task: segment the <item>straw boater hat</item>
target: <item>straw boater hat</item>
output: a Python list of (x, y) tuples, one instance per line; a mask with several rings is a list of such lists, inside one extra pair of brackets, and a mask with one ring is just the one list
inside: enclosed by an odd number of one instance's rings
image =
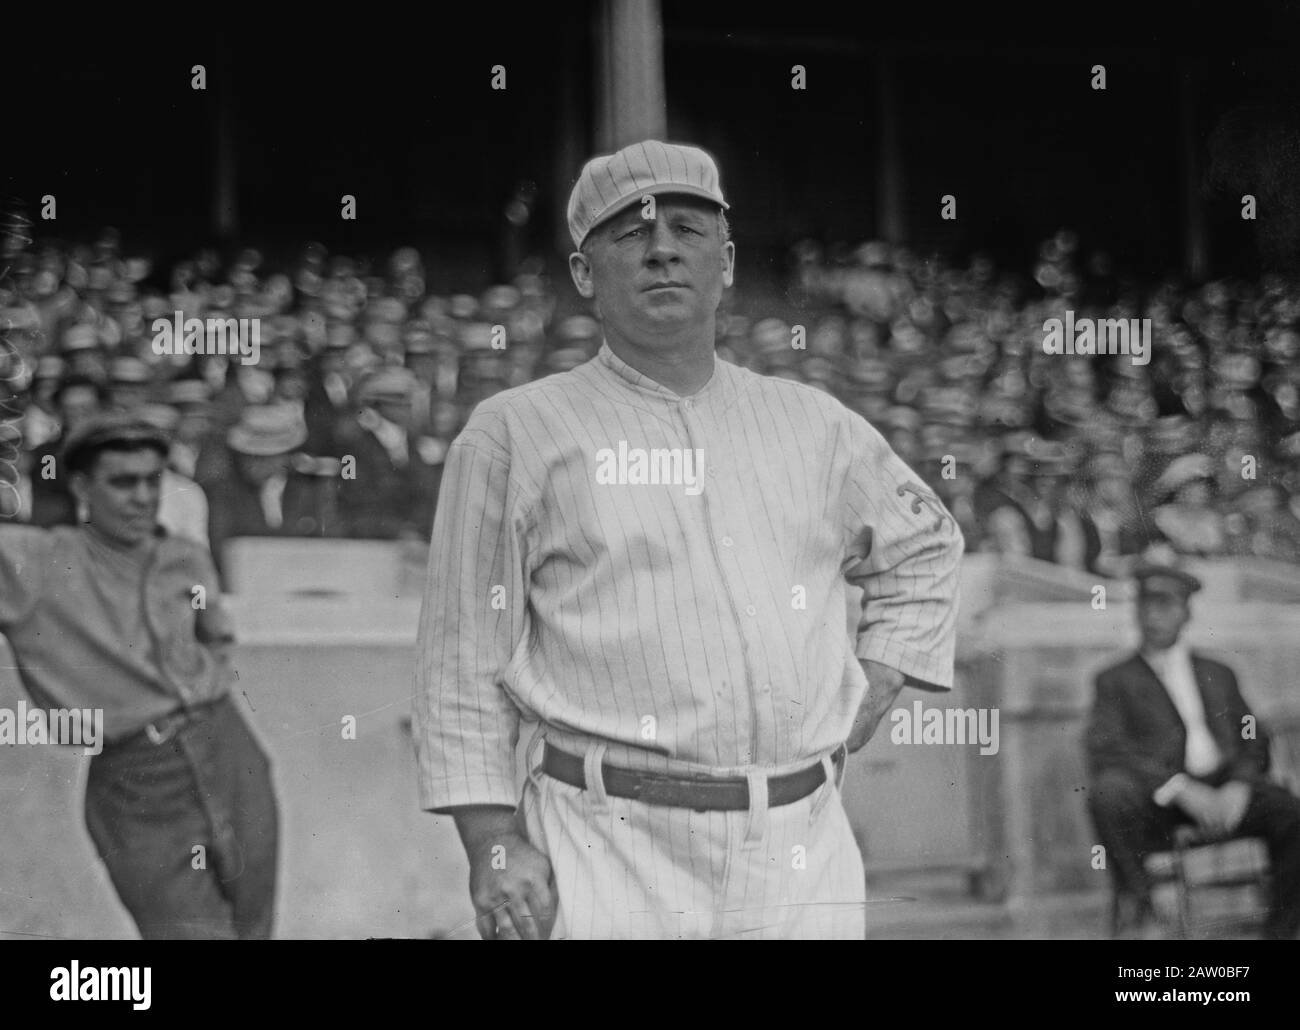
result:
[(232, 451), (250, 456), (267, 456), (283, 454), (296, 450), (306, 441), (308, 434), (307, 426), (298, 410), (291, 405), (272, 404), (248, 406), (241, 412), (240, 420), (227, 433), (227, 443)]
[(401, 366), (386, 366), (368, 375), (359, 385), (357, 391), (357, 403), (363, 406), (386, 402), (410, 402), (421, 383), (412, 372)]

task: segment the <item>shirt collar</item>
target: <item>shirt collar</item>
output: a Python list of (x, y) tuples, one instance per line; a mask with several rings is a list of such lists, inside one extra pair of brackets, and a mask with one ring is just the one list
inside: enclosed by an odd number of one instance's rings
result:
[(594, 363), (622, 383), (647, 396), (658, 397), (674, 403), (689, 401), (694, 405), (729, 404), (738, 393), (734, 367), (715, 355), (713, 359), (713, 373), (704, 386), (694, 394), (680, 395), (631, 366), (611, 349), (606, 341), (602, 341)]
[(1148, 663), (1158, 670), (1171, 668), (1175, 662), (1185, 665), (1189, 660), (1189, 651), (1184, 641), (1180, 639), (1170, 647), (1165, 649), (1143, 648), (1141, 653)]

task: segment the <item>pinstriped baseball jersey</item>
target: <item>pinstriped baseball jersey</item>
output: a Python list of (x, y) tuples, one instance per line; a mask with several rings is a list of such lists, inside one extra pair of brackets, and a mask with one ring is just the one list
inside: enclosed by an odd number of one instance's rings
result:
[[(807, 764), (845, 741), (867, 686), (858, 659), (872, 659), (901, 670), (915, 685), (942, 690), (951, 687), (958, 571), (963, 541), (949, 512), (866, 421), (820, 390), (786, 380), (764, 377), (716, 358), (710, 381), (693, 396), (680, 396), (633, 369), (604, 344), (595, 358), (576, 369), (497, 394), (481, 403), (449, 449), (434, 527), (418, 644), (414, 713), (422, 807), (516, 803), (515, 748), (521, 714), (575, 740), (606, 741), (610, 763), (730, 774), (743, 769)], [(855, 645), (845, 632), (846, 579), (865, 591)]]

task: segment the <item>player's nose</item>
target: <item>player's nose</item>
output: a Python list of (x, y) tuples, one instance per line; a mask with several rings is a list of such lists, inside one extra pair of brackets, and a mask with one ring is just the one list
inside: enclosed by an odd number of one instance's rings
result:
[(649, 263), (661, 263), (679, 258), (677, 242), (666, 220), (662, 219), (655, 219), (650, 225), (647, 242), (646, 257)]

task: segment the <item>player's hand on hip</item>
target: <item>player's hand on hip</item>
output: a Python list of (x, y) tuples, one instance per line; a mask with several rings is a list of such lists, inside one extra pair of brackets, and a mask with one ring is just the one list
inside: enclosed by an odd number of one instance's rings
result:
[(482, 938), (490, 940), (520, 939), (541, 941), (549, 937), (555, 920), (556, 906), (550, 861), (514, 827), (483, 837), (469, 853), (471, 900), (477, 913), (476, 924)]
[(874, 733), (885, 713), (893, 703), (903, 686), (905, 677), (902, 672), (872, 660), (862, 659), (860, 663), (868, 680), (868, 690), (855, 718), (854, 723), (846, 742), (847, 750), (851, 753), (858, 751), (865, 745)]

